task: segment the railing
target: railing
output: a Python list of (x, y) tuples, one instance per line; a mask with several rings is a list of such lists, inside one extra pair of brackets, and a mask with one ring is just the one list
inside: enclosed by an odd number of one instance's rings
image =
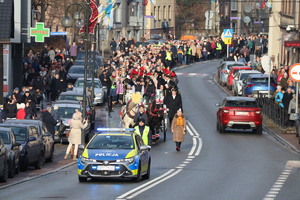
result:
[(281, 128), (283, 128), (286, 126), (289, 119), (288, 112), (287, 114), (287, 109), (282, 108), (279, 104), (275, 103), (275, 100), (272, 98), (267, 98), (269, 97), (265, 94), (258, 94), (257, 99), (258, 104), (261, 106), (262, 112), (265, 116), (271, 120), (277, 125)]

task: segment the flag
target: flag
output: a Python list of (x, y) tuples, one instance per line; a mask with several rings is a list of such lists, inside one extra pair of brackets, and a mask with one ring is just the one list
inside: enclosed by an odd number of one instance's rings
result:
[[(89, 20), (88, 31), (90, 34), (94, 34), (94, 29), (97, 23), (98, 15), (99, 15), (98, 10), (96, 3), (96, 1), (94, 0), (86, 0), (88, 4), (88, 1), (90, 1), (90, 7), (92, 11), (92, 13)], [(82, 27), (79, 32), (79, 33), (83, 33), (85, 28), (86, 27)]]
[(147, 6), (148, 4), (148, 0), (144, 0), (143, 3), (144, 6)]
[(150, 0), (151, 3), (155, 5), (156, 4), (156, 0)]
[(261, 9), (265, 8), (267, 1), (268, 0), (263, 0), (263, 1), (260, 7)]
[(270, 0), (268, 0), (266, 4), (267, 7), (272, 8), (272, 1)]

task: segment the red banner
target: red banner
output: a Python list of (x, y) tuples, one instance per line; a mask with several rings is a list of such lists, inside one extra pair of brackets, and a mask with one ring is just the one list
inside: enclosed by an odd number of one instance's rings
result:
[[(97, 8), (96, 1), (94, 0), (86, 0), (90, 5), (90, 7), (92, 11), (92, 13), (89, 20), (88, 31), (90, 34), (94, 34), (94, 30), (97, 23), (98, 15), (99, 15), (98, 10), (98, 6)], [(79, 33), (83, 33), (85, 27), (82, 27), (79, 32)]]

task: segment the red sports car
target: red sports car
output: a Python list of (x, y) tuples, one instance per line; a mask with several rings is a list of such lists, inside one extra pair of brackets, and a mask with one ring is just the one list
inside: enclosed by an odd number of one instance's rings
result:
[(262, 115), (261, 110), (255, 98), (247, 97), (226, 97), (221, 104), (216, 104), (219, 108), (217, 112), (217, 130), (221, 133), (225, 133), (225, 128), (240, 129), (252, 129), (254, 133), (262, 134), (262, 119), (263, 119)]
[(233, 66), (230, 70), (229, 74), (227, 78), (227, 87), (230, 91), (232, 88), (232, 87), (234, 79), (238, 73), (240, 69), (241, 70), (252, 70), (252, 68), (247, 66)]

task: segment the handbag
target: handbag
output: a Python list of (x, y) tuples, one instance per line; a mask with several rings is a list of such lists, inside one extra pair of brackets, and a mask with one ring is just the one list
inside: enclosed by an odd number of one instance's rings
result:
[(71, 130), (72, 129), (69, 129), (66, 134), (66, 137), (69, 137)]

